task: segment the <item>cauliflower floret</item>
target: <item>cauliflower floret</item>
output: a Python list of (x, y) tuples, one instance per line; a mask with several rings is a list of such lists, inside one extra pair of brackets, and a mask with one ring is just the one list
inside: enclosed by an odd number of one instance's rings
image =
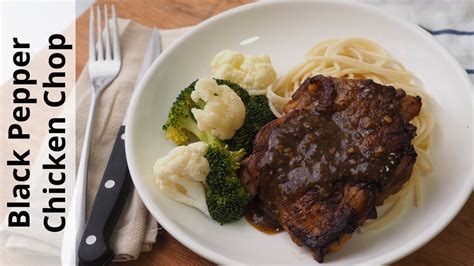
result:
[(211, 63), (211, 67), (212, 69), (216, 69), (225, 64), (231, 65), (235, 68), (239, 68), (242, 63), (244, 62), (245, 56), (241, 53), (237, 51), (226, 49), (216, 54)]
[(246, 113), (245, 106), (240, 98), (231, 88), (226, 85), (218, 85), (214, 79), (206, 79), (208, 78), (198, 80), (195, 86), (195, 90), (191, 93), (191, 98), (196, 102), (203, 100), (205, 103), (204, 109), (193, 108), (191, 111), (196, 119), (198, 129), (202, 131), (208, 131), (213, 135), (223, 140), (232, 138), (235, 133), (244, 123)]
[(205, 155), (207, 151), (207, 144), (200, 142), (196, 142), (185, 146), (179, 146), (173, 149), (165, 156), (158, 159), (153, 166), (153, 171), (155, 178), (155, 182), (160, 191), (168, 195), (172, 199), (190, 206), (197, 208), (205, 214), (210, 217), (206, 201), (204, 186), (206, 178), (210, 171), (210, 167)]
[(215, 78), (229, 80), (240, 85), (242, 87), (248, 90), (264, 90), (269, 86), (275, 82), (277, 75), (271, 63), (270, 57), (267, 55), (248, 55), (246, 56), (239, 52), (230, 50), (223, 50), (216, 55), (211, 62), (212, 76)]

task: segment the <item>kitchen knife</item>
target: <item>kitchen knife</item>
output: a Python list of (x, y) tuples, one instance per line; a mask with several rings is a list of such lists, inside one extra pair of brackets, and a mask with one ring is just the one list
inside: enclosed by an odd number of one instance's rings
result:
[[(128, 196), (132, 183), (126, 160), (125, 149), (125, 124), (128, 114), (127, 110), (124, 121), (118, 132), (112, 151), (94, 201), (92, 209), (79, 245), (78, 253), (79, 259), (81, 265), (102, 265), (110, 262), (114, 258), (114, 253), (110, 245), (110, 240), (115, 226)], [(152, 34), (135, 86), (137, 86), (146, 71), (160, 53), (161, 51), (161, 40), (159, 31), (155, 29)]]

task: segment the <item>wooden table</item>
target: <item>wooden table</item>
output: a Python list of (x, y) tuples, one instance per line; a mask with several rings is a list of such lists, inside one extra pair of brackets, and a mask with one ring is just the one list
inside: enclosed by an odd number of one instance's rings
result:
[[(249, 2), (248, 0), (230, 0), (226, 1), (214, 0), (189, 1), (183, 0), (178, 1), (166, 0), (118, 0), (116, 1), (105, 1), (115, 4), (120, 17), (132, 19), (146, 26), (167, 29), (193, 25), (203, 20), (236, 6)], [(471, 195), (467, 203), (459, 214), (445, 230), (422, 248), (398, 262), (394, 265), (474, 265), (474, 195)], [(169, 265), (182, 264), (205, 265), (212, 264), (179, 243), (167, 231), (161, 230), (157, 238), (157, 242), (152, 252), (142, 254), (137, 261), (119, 264), (138, 265), (148, 265), (152, 264)], [(87, 11), (79, 17), (76, 24), (77, 38), (77, 54), (76, 67), (78, 76), (86, 63), (88, 56), (88, 21), (89, 15)]]

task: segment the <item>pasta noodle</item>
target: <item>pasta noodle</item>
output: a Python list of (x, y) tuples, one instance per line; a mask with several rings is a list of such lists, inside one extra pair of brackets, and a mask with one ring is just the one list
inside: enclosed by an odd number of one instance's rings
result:
[[(376, 220), (367, 222), (360, 230), (364, 231), (381, 228), (393, 221), (403, 213), (405, 201), (410, 192), (414, 193), (414, 206), (422, 206), (422, 177), (430, 173), (432, 166), (428, 156), (430, 145), (430, 134), (434, 125), (434, 120), (428, 111), (427, 96), (421, 85), (421, 81), (410, 72), (399, 62), (388, 54), (386, 50), (376, 43), (365, 39), (357, 38), (347, 38), (345, 39), (333, 39), (324, 41), (311, 48), (307, 53), (305, 62), (298, 65), (281, 78), (272, 86), (267, 89), (266, 95), (269, 101), (269, 105), (273, 113), (278, 117), (282, 116), (284, 107), (302, 82), (309, 77), (319, 74), (339, 78), (364, 79), (371, 79), (378, 83), (404, 89), (408, 94), (421, 96), (423, 100), (422, 108), (418, 116), (411, 121), (417, 128), (417, 135), (412, 142), (418, 155), (411, 177), (399, 192), (387, 198), (382, 206), (378, 207), (379, 216)], [(389, 209), (380, 216), (381, 209)]]

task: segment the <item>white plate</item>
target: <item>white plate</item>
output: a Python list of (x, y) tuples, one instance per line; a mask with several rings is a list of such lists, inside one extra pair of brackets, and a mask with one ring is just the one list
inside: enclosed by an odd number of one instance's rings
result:
[[(165, 121), (169, 107), (181, 89), (197, 78), (209, 76), (211, 59), (220, 50), (228, 48), (255, 54), (265, 53), (270, 55), (277, 71), (281, 74), (302, 60), (306, 51), (313, 45), (328, 38), (351, 37), (364, 37), (378, 42), (418, 76), (431, 96), (431, 110), (436, 122), (433, 137), (431, 156), (434, 166), (434, 173), (423, 180), (424, 204), (421, 208), (408, 207), (400, 219), (383, 230), (357, 234), (339, 252), (327, 256), (325, 262), (343, 264), (364, 263), (387, 263), (400, 258), (415, 250), (439, 233), (456, 215), (471, 192), (473, 176), (472, 157), (472, 96), (471, 85), (465, 72), (449, 53), (426, 32), (415, 25), (411, 25), (386, 15), (374, 8), (359, 4), (336, 2), (305, 3), (262, 3), (243, 6), (224, 13), (203, 22), (177, 41), (160, 56), (147, 73), (132, 99), (126, 135), (126, 143), (128, 162), (135, 186), (146, 206), (163, 227), (182, 243), (199, 254), (217, 263), (315, 263), (308, 251), (295, 245), (286, 233), (270, 236), (257, 231), (244, 220), (229, 225), (221, 226), (194, 209), (175, 202), (159, 194), (152, 176), (152, 165), (157, 158), (166, 154), (174, 145), (165, 139), (161, 126)], [(240, 45), (241, 41), (258, 35), (259, 40), (244, 46)]]

